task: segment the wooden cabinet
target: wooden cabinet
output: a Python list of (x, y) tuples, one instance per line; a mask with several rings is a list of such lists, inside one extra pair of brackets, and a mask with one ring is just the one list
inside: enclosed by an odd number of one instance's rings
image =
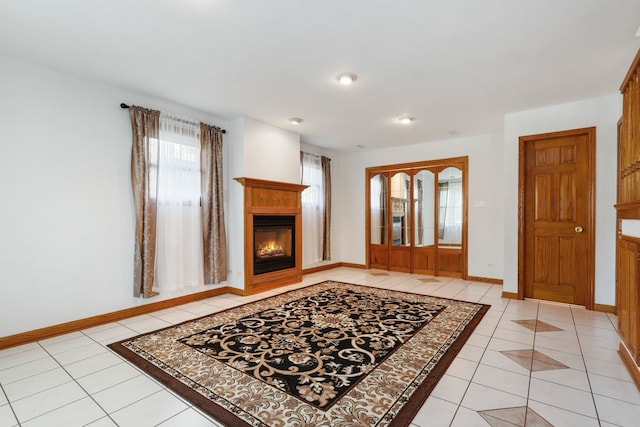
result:
[(623, 234), (623, 221), (635, 222), (640, 220), (640, 50), (621, 86), (623, 97), (623, 114), (618, 127), (618, 200), (616, 205), (618, 230), (616, 275), (617, 287), (617, 309), (619, 332), (621, 337), (620, 354), (636, 383), (640, 387), (640, 277), (639, 269), (640, 263), (640, 236), (628, 236)]
[(640, 291), (638, 270), (640, 265), (640, 239), (625, 237), (621, 237), (618, 241), (617, 271), (618, 281), (618, 313), (619, 333), (625, 344), (631, 356), (636, 364), (640, 364), (640, 301), (639, 299)]
[(622, 340), (619, 353), (636, 384), (640, 389), (640, 238), (625, 236), (620, 235), (617, 244), (617, 264), (616, 268), (617, 286), (617, 301), (618, 331)]

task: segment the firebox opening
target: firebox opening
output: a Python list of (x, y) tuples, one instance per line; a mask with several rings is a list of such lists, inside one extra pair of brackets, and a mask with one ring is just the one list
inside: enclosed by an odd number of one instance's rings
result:
[(295, 216), (272, 216), (261, 215), (253, 217), (254, 229), (254, 274), (261, 274), (278, 270), (295, 267)]

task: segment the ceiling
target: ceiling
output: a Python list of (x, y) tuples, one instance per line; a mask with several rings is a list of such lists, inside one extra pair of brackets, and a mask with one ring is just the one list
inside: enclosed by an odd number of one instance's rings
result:
[[(339, 151), (348, 151), (411, 144), (500, 131), (507, 113), (616, 93), (640, 45), (636, 32), (640, 23), (640, 0), (279, 0), (1, 0), (0, 5), (0, 53), (127, 89), (169, 100), (228, 119), (246, 116), (301, 134), (301, 141)], [(335, 75), (345, 71), (357, 74), (357, 81), (349, 87), (339, 86)], [(411, 125), (402, 125), (396, 120), (402, 116), (416, 117)], [(305, 122), (298, 126), (286, 122), (289, 117), (302, 117)]]

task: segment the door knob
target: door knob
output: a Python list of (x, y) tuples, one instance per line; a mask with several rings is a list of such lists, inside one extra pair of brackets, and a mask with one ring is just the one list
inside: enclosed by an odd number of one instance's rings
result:
[(574, 230), (575, 230), (576, 233), (582, 233), (584, 231), (583, 227), (579, 226), (576, 226)]

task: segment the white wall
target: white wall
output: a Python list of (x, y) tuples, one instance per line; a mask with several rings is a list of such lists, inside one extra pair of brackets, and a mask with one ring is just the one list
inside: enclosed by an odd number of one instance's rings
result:
[[(2, 198), (0, 205), (0, 337), (125, 308), (164, 298), (143, 300), (132, 298), (134, 217), (129, 175), (131, 136), (129, 115), (118, 106), (123, 102), (169, 111), (226, 128), (225, 145), (225, 197), (230, 255), (230, 286), (243, 287), (242, 187), (231, 178), (242, 176), (299, 183), (299, 135), (246, 118), (229, 121), (176, 104), (89, 81), (0, 56), (0, 144), (0, 182)], [(494, 134), (339, 155), (303, 145), (306, 151), (331, 156), (333, 189), (332, 260), (365, 264), (365, 167), (469, 155), (469, 275), (505, 279), (504, 291), (517, 292), (517, 146), (518, 136), (588, 126), (597, 126), (597, 166), (596, 303), (615, 305), (614, 267), (615, 233), (616, 122), (620, 114), (620, 96), (610, 96), (581, 102), (506, 115), (504, 134)]]
[(613, 206), (616, 200), (617, 140), (617, 122), (621, 115), (621, 98), (618, 94), (583, 101), (509, 114), (505, 116), (504, 139), (504, 228), (504, 291), (517, 293), (518, 265), (517, 253), (518, 221), (517, 213), (518, 205), (518, 155), (519, 137), (529, 135), (587, 127), (596, 126), (596, 255), (595, 304), (615, 305), (615, 210)]
[[(503, 233), (504, 229), (502, 219), (504, 211), (502, 197), (502, 155), (503, 135), (499, 133), (465, 138), (460, 138), (387, 149), (354, 152), (341, 156), (338, 177), (340, 188), (339, 198), (335, 200), (342, 230), (339, 242), (342, 253), (342, 261), (351, 263), (366, 264), (365, 240), (365, 168), (374, 166), (462, 156), (469, 156), (469, 203), (468, 234), (469, 246), (468, 275), (498, 279), (503, 277)], [(474, 207), (474, 202), (484, 202), (484, 207)]]
[(253, 178), (294, 183), (300, 183), (300, 138), (298, 134), (251, 119), (244, 119), (244, 160), (245, 176)]
[(133, 298), (133, 257), (134, 215), (130, 182), (131, 127), (128, 112), (118, 107), (121, 102), (169, 111), (226, 128), (230, 124), (219, 118), (178, 105), (88, 81), (0, 56), (0, 143), (3, 151), (0, 157), (0, 303), (0, 337), (130, 307), (150, 301)]
[(227, 227), (229, 272), (228, 281), (230, 286), (244, 289), (244, 195), (242, 185), (232, 178), (245, 177), (244, 152), (244, 140), (245, 118), (239, 118), (230, 123), (228, 136), (225, 140), (225, 145), (229, 151), (229, 161), (225, 163), (225, 171), (229, 170), (228, 189), (229, 200), (224, 200), (228, 211), (227, 220)]
[(230, 193), (228, 206), (229, 214), (228, 238), (229, 242), (229, 278), (230, 286), (244, 288), (244, 188), (234, 178), (244, 177), (293, 183), (300, 183), (300, 135), (259, 121), (248, 118), (239, 118), (231, 122), (230, 127), (234, 136), (229, 139), (230, 151), (229, 169), (231, 178), (229, 183)]

